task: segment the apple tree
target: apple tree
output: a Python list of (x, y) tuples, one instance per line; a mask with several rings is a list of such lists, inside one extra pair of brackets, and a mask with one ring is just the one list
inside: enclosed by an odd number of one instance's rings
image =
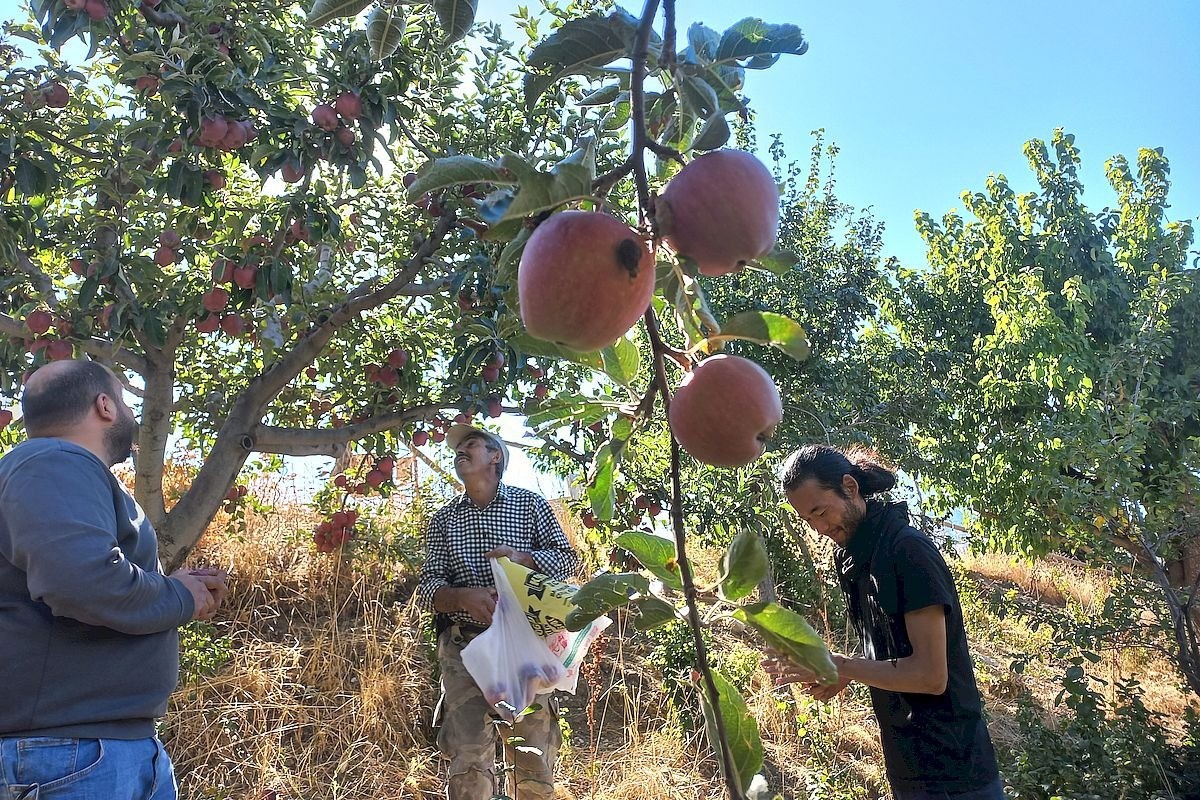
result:
[(944, 511), (969, 508), (971, 526), (990, 549), (1034, 555), (1058, 549), (1100, 563), (1134, 569), (1160, 592), (1157, 615), (1139, 614), (1149, 599), (1114, 592), (1095, 635), (1110, 635), (1113, 624), (1138, 626), (1153, 618), (1174, 644), (1174, 659), (1193, 692), (1200, 693), (1200, 467), (1196, 447), (1200, 428), (1200, 292), (1191, 221), (1168, 220), (1168, 161), (1160, 150), (1141, 149), (1134, 164), (1117, 155), (1105, 167), (1117, 202), (1096, 213), (1082, 204), (1075, 137), (1058, 130), (1049, 145), (1034, 139), (1024, 149), (1039, 188), (1018, 194), (1003, 175), (990, 177), (985, 191), (962, 195), (969, 219), (950, 212), (940, 223), (922, 214), (917, 224), (928, 246), (929, 270), (896, 269), (894, 285), (883, 295), (881, 324), (868, 337), (881, 398), (895, 418), (913, 426), (899, 457), (930, 491), (930, 504)]
[[(522, 11), (516, 21), (527, 41), (515, 48), (465, 0), (408, 3), (320, 0), (305, 11), (289, 3), (33, 0), (31, 20), (6, 24), (0, 75), (1, 329), (2, 392), (14, 398), (28, 372), (48, 360), (85, 354), (114, 365), (143, 404), (134, 494), (159, 530), (165, 562), (178, 564), (195, 544), (251, 456), (369, 453), (369, 470), (342, 485), (347, 494), (386, 490), (397, 450), (440, 440), (451, 421), (524, 410), (545, 423), (602, 425), (604, 441), (590, 454), (589, 497), (595, 516), (611, 518), (621, 461), (661, 406), (670, 424), (673, 554), (642, 548), (638, 558), (685, 593), (685, 610), (654, 596), (641, 574), (617, 575), (590, 589), (583, 618), (632, 601), (648, 620), (685, 613), (695, 631), (708, 715), (730, 796), (760, 793), (761, 744), (739, 696), (707, 668), (683, 522), (679, 442), (711, 466), (732, 467), (755, 461), (783, 413), (770, 375), (749, 359), (719, 352), (732, 340), (746, 340), (802, 358), (809, 347), (802, 327), (785, 315), (754, 309), (719, 320), (707, 303), (704, 282), (757, 266), (787, 267), (774, 249), (780, 201), (774, 177), (752, 154), (726, 146), (733, 122), (750, 118), (742, 87), (749, 74), (808, 49), (799, 28), (748, 18), (721, 32), (696, 24), (678, 41), (673, 0), (649, 0), (638, 16), (600, 2), (551, 9), (550, 31)], [(804, 621), (769, 603), (735, 612), (775, 643), (829, 668), (828, 654)], [(169, 509), (161, 490), (170, 437), (177, 432), (205, 454), (192, 484)], [(752, 535), (732, 544), (722, 585), (731, 601), (746, 597), (764, 561)], [(327, 550), (354, 522), (343, 508), (316, 542)], [(15, 38), (32, 42), (36, 56), (13, 47)]]

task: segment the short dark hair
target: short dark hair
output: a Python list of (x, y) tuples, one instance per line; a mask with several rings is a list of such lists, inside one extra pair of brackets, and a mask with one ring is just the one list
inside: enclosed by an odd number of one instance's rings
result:
[(833, 446), (821, 444), (811, 444), (799, 448), (788, 457), (782, 471), (781, 484), (784, 492), (792, 491), (808, 479), (816, 479), (823, 488), (835, 491), (842, 496), (846, 496), (842, 481), (843, 475), (851, 475), (858, 482), (862, 496), (868, 496), (885, 492), (898, 484), (895, 471), (884, 465), (879, 455), (866, 447), (853, 447), (844, 451)]
[(38, 382), (33, 390), (26, 388), (22, 395), (21, 403), (26, 433), (31, 437), (51, 436), (61, 433), (67, 428), (83, 419), (98, 396), (103, 393), (111, 396), (119, 390), (115, 376), (104, 366), (96, 362), (85, 360), (79, 360), (67, 365), (56, 374)]

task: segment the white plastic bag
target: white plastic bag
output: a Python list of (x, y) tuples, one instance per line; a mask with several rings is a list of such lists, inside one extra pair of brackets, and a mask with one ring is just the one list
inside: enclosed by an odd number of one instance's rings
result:
[(578, 632), (561, 630), (543, 637), (549, 649), (560, 658), (566, 671), (564, 678), (554, 687), (575, 695), (580, 667), (589, 649), (598, 636), (612, 623), (608, 616), (601, 616), (591, 622)]
[(462, 651), (462, 661), (489, 703), (506, 719), (511, 722), (532, 703), (535, 696), (553, 690), (566, 676), (567, 671), (560, 660), (533, 630), (521, 607), (505, 572), (495, 559), (489, 559), (497, 593), (496, 607), (489, 628), (467, 644)]

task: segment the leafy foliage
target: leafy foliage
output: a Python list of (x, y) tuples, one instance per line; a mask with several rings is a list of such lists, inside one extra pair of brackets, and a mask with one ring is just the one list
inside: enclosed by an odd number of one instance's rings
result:
[(949, 213), (940, 224), (923, 215), (917, 221), (929, 247), (930, 270), (894, 269), (895, 284), (882, 293), (880, 322), (866, 337), (875, 352), (880, 399), (897, 425), (911, 424), (904, 463), (930, 491), (930, 508), (944, 513), (961, 506), (976, 510), (970, 521), (989, 547), (1034, 555), (1059, 549), (1104, 563), (1135, 564), (1160, 586), (1176, 631), (1177, 661), (1195, 691), (1200, 692), (1200, 652), (1195, 601), (1188, 589), (1196, 578), (1198, 466), (1194, 441), (1200, 430), (1199, 360), (1200, 281), (1187, 262), (1193, 239), (1191, 223), (1166, 221), (1168, 165), (1160, 151), (1142, 149), (1135, 170), (1122, 156), (1109, 160), (1107, 173), (1117, 197), (1117, 207), (1093, 214), (1082, 204), (1074, 137), (1058, 130), (1050, 148), (1034, 139), (1025, 148), (1039, 191), (1016, 194), (1001, 175), (989, 178), (987, 191), (962, 196), (972, 222)]

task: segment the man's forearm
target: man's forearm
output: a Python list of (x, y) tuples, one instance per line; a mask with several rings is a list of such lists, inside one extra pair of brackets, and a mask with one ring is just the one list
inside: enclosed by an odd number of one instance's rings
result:
[(438, 613), (448, 614), (458, 612), (462, 610), (461, 596), (461, 587), (457, 587), (449, 585), (444, 585), (435, 590), (433, 597), (433, 609)]
[(839, 675), (869, 686), (887, 691), (926, 694), (941, 694), (945, 689), (945, 682), (938, 680), (937, 670), (933, 670), (916, 658), (912, 657), (879, 661), (858, 657), (847, 656), (838, 658), (837, 665)]

